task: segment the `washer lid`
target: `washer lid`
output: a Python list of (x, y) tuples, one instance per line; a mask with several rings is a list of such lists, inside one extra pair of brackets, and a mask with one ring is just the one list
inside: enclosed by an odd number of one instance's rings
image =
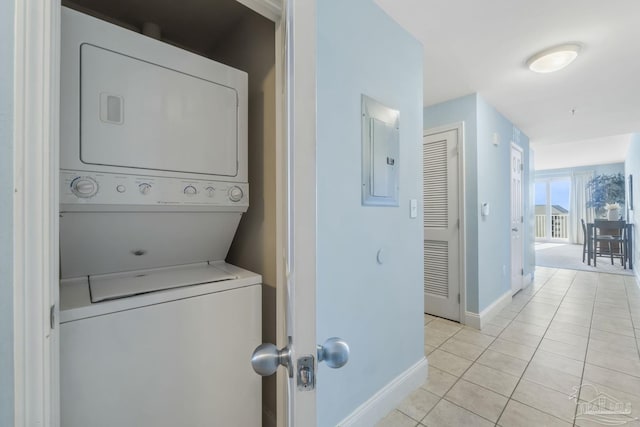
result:
[(91, 296), (91, 302), (94, 303), (174, 288), (207, 283), (238, 279), (238, 277), (206, 263), (199, 264), (161, 268), (150, 270), (128, 272), (89, 276), (89, 285)]

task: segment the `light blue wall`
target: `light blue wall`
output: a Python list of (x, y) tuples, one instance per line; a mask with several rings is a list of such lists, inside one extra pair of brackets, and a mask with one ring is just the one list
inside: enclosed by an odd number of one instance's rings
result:
[(426, 130), (437, 127), (462, 122), (464, 123), (465, 165), (465, 202), (467, 209), (465, 221), (467, 252), (466, 256), (467, 310), (477, 313), (478, 301), (478, 253), (476, 249), (469, 250), (469, 248), (478, 248), (478, 215), (470, 213), (478, 206), (478, 194), (477, 179), (478, 169), (476, 144), (477, 138), (477, 93), (425, 108), (423, 114), (424, 129)]
[(634, 246), (633, 250), (634, 266), (636, 277), (640, 278), (640, 190), (640, 132), (632, 135), (631, 142), (626, 157), (624, 168), (628, 184), (628, 175), (633, 175), (633, 194), (634, 210), (629, 220), (634, 223), (634, 234), (633, 238)]
[[(423, 109), (425, 129), (463, 121), (465, 125), (465, 132), (466, 216), (467, 310), (478, 314), (510, 289), (511, 272), (509, 223), (510, 219), (510, 145), (512, 141), (523, 147), (525, 218), (532, 214), (529, 199), (530, 188), (527, 184), (530, 178), (529, 153), (529, 138), (522, 133), (506, 118), (476, 93)], [(525, 275), (533, 272), (534, 254), (530, 240), (530, 223), (525, 219), (523, 236), (525, 240)], [(480, 203), (490, 203), (490, 215), (484, 219), (480, 214)], [(498, 135), (499, 143), (496, 147), (493, 143), (494, 133)]]
[[(478, 202), (477, 206), (485, 202), (490, 203), (491, 211), (490, 215), (480, 219), (478, 229), (479, 299), (478, 314), (511, 289), (511, 263), (510, 200), (511, 190), (510, 185), (511, 141), (523, 148), (524, 182), (525, 219), (531, 214), (529, 203), (529, 187), (527, 183), (530, 175), (528, 158), (529, 154), (529, 138), (519, 131), (513, 124), (480, 96), (477, 96), (477, 104)], [(525, 252), (525, 275), (530, 273), (528, 258), (532, 256), (529, 243), (529, 221), (525, 220), (523, 233)], [(498, 145), (494, 145), (494, 134), (498, 135)]]
[[(391, 381), (423, 358), (423, 270), (422, 215), (414, 219), (409, 219), (409, 199), (421, 200), (422, 78), (422, 46), (370, 0), (325, 0), (318, 2), (317, 84), (317, 337), (320, 342), (331, 336), (340, 336), (348, 341), (352, 349), (350, 362), (340, 370), (333, 370), (320, 363), (318, 378), (318, 426), (334, 426)], [(362, 93), (400, 111), (400, 207), (365, 207), (361, 205), (361, 97)], [(376, 251), (384, 250), (384, 264), (376, 264)]]
[(0, 77), (0, 134), (0, 426), (13, 426), (13, 295), (12, 288), (13, 278), (12, 261), (12, 230), (13, 226), (12, 217), (13, 206), (12, 202), (13, 170), (13, 84), (14, 1), (1, 1), (0, 6)]

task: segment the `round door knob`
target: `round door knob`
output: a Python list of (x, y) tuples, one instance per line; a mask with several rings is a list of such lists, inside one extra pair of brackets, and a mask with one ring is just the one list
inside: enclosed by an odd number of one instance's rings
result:
[(241, 188), (237, 186), (234, 186), (229, 189), (228, 194), (230, 200), (234, 202), (237, 202), (241, 200), (243, 196), (243, 192)]
[(189, 195), (195, 195), (197, 194), (197, 190), (194, 186), (190, 185), (184, 188), (184, 194)]
[(77, 177), (72, 181), (71, 186), (71, 190), (77, 197), (84, 198), (88, 198), (93, 196), (97, 193), (98, 189), (98, 184), (93, 178), (89, 177)]
[(150, 193), (151, 189), (151, 185), (147, 183), (143, 183), (139, 185), (139, 190), (141, 194), (146, 195)]
[(256, 373), (262, 376), (269, 376), (274, 374), (279, 366), (282, 365), (286, 367), (290, 367), (290, 350), (286, 347), (280, 350), (273, 344), (269, 343), (263, 343), (255, 349), (252, 355), (251, 360), (252, 367)]
[(205, 189), (207, 197), (211, 197), (210, 198), (214, 197), (215, 193), (215, 188), (214, 188), (210, 186)]
[(326, 340), (324, 344), (317, 346), (317, 354), (318, 362), (324, 361), (328, 367), (336, 369), (342, 367), (348, 362), (350, 351), (348, 344), (342, 339), (337, 337), (333, 337)]

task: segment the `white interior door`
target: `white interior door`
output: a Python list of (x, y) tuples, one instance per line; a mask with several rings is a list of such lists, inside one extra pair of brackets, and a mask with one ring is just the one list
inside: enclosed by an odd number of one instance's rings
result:
[(510, 217), (511, 239), (511, 279), (512, 293), (514, 294), (523, 288), (523, 257), (524, 247), (523, 240), (524, 232), (523, 199), (523, 186), (522, 175), (523, 177), (522, 149), (516, 145), (512, 143), (511, 148), (510, 176), (511, 178), (511, 213)]
[(423, 193), (424, 225), (424, 305), (426, 313), (458, 321), (460, 320), (460, 288), (459, 265), (460, 261), (459, 246), (460, 227), (459, 218), (459, 178), (458, 129), (427, 135), (423, 139)]
[(291, 377), (288, 369), (279, 369), (277, 391), (278, 395), (277, 420), (279, 427), (291, 426), (312, 427), (316, 426), (316, 388), (299, 387), (298, 366), (300, 359), (311, 355), (316, 356), (316, 166), (315, 160), (316, 116), (315, 102), (316, 68), (315, 42), (316, 32), (315, 1), (286, 0), (284, 14), (278, 25), (279, 39), (283, 47), (277, 62), (283, 69), (277, 82), (283, 82), (282, 123), (279, 138), (286, 141), (279, 156), (286, 172), (278, 178), (279, 191), (283, 194), (280, 219), (284, 267), (282, 277), (278, 279), (277, 314), (277, 348), (290, 348), (291, 366)]

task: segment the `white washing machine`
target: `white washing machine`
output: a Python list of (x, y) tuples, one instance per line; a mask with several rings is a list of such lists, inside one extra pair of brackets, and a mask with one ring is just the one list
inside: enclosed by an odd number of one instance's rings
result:
[(224, 262), (242, 215), (249, 207), (247, 175), (247, 74), (166, 44), (63, 7), (61, 49), (60, 265), (60, 346), (61, 418), (63, 427), (120, 426), (256, 426), (261, 424), (261, 378), (253, 373), (249, 360), (254, 348), (261, 343), (261, 276)]
[[(260, 276), (225, 263), (198, 264), (62, 280), (61, 287), (60, 352), (62, 425), (66, 427), (161, 426), (261, 426), (261, 380), (250, 367), (249, 359), (255, 347), (261, 343), (261, 299)], [(136, 296), (129, 296), (130, 292), (141, 292)]]

